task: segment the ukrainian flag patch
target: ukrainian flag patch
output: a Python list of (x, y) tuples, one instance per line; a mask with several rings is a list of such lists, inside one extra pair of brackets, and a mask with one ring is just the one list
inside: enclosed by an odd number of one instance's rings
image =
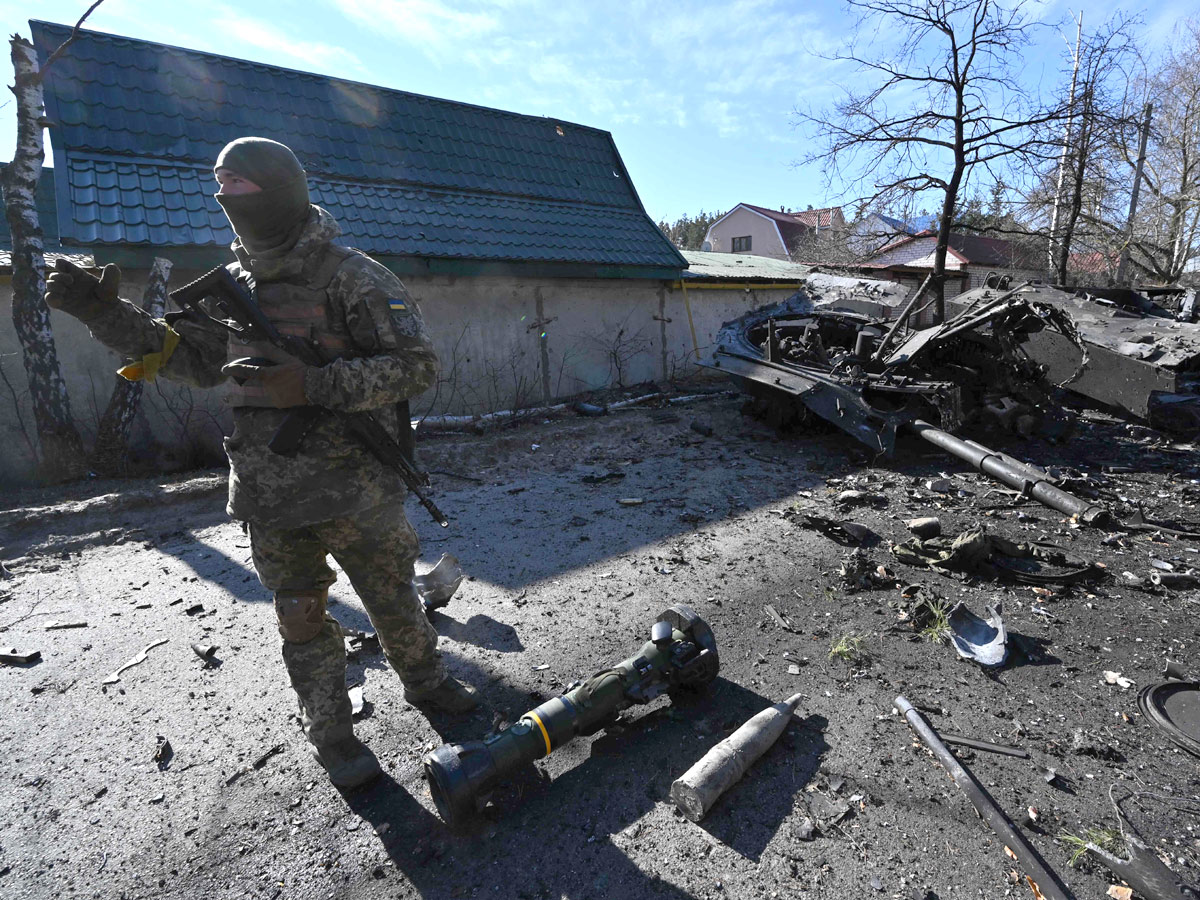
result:
[(394, 298), (389, 298), (388, 301), (389, 308), (392, 312), (403, 313), (408, 313), (409, 309), (406, 300), (403, 298), (398, 297)]

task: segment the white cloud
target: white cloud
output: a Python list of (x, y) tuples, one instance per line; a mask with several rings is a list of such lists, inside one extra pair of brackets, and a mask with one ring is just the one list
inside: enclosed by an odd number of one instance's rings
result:
[[(322, 42), (299, 39), (268, 23), (245, 15), (228, 5), (220, 5), (212, 8), (212, 16), (225, 39), (249, 48), (251, 59), (263, 61), (263, 53), (254, 51), (267, 51), (296, 60), (300, 64), (294, 67), (307, 71), (322, 69), (331, 72), (344, 72), (349, 69), (361, 73), (366, 71), (358, 56), (346, 48)], [(226, 49), (221, 52), (228, 54), (230, 50)]]
[(372, 30), (380, 29), (424, 52), (426, 56), (441, 60), (440, 54), (449, 49), (463, 46), (497, 30), (501, 23), (496, 13), (509, 5), (503, 2), (484, 2), (475, 4), (475, 9), (465, 9), (466, 4), (447, 5), (434, 0), (333, 0), (334, 5), (347, 17)]

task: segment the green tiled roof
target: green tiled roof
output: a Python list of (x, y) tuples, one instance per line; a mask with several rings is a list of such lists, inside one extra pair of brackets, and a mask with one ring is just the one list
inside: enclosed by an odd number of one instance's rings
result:
[[(314, 200), (338, 218), (349, 244), (372, 254), (469, 261), (568, 263), (680, 270), (687, 264), (646, 214), (608, 132), (545, 118), (521, 115), (101, 33), (84, 31), (47, 74), (46, 99), (54, 154), (60, 230), (64, 240), (88, 246), (215, 247), (227, 245), (233, 235), (213, 195), (212, 162), (227, 141), (252, 133), (291, 145), (308, 171)], [(71, 33), (67, 26), (32, 21), (33, 38), (42, 60)]]

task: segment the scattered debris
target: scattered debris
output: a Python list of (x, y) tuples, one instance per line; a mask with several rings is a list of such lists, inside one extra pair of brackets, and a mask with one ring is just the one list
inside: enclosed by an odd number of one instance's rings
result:
[(671, 785), (670, 795), (677, 807), (693, 822), (699, 822), (720, 796), (743, 776), (749, 767), (775, 743), (789, 724), (801, 698), (801, 694), (795, 694), (786, 700), (775, 704), (752, 717), (727, 738), (716, 745)]
[(1106, 893), (1106, 895), (1117, 900), (1132, 900), (1133, 892), (1131, 888), (1117, 885), (1110, 885)]
[(194, 641), (190, 646), (195, 654), (208, 665), (215, 661), (215, 653), (218, 648), (216, 645), (202, 644)]
[(1025, 759), (1030, 758), (1029, 752), (1021, 748), (998, 744), (982, 740), (965, 737), (953, 734), (941, 733), (941, 738), (946, 744), (959, 745), (978, 750)]
[(794, 822), (791, 828), (792, 833), (798, 840), (805, 841), (809, 841), (813, 839), (815, 830), (815, 825), (813, 819), (809, 816), (805, 816)]
[(988, 617), (986, 621), (973, 613), (960, 601), (949, 611), (948, 620), (950, 639), (958, 655), (988, 668), (1003, 665), (1008, 656), (1007, 633), (1001, 614), (1001, 603), (987, 606)]
[(457, 558), (452, 554), (444, 553), (433, 568), (426, 574), (414, 576), (412, 583), (427, 612), (443, 607), (448, 604), (463, 581), (464, 574)]
[(161, 735), (156, 735), (156, 746), (152, 758), (157, 764), (160, 771), (163, 771), (167, 769), (174, 755), (174, 750), (169, 740), (165, 737)]
[(586, 475), (581, 478), (581, 482), (585, 484), (600, 484), (618, 481), (625, 477), (625, 473), (618, 471), (609, 471), (601, 474), (592, 474)]
[(1168, 869), (1152, 848), (1148, 847), (1137, 831), (1123, 814), (1120, 803), (1114, 799), (1110, 788), (1110, 796), (1128, 853), (1128, 859), (1120, 859), (1107, 849), (1092, 842), (1087, 842), (1086, 851), (1147, 900), (1200, 900), (1200, 887), (1190, 886), (1184, 883), (1182, 877)]
[(764, 610), (778, 626), (786, 631), (792, 632), (795, 630), (791, 623), (787, 618), (777, 611), (775, 607), (768, 604), (763, 607)]
[(1127, 689), (1136, 683), (1118, 671), (1105, 670), (1102, 674), (1104, 683), (1111, 685), (1117, 685), (1123, 689)]
[(50, 620), (43, 624), (44, 630), (61, 630), (83, 628), (89, 627), (87, 621), (66, 621)]
[(923, 517), (910, 520), (906, 524), (908, 529), (919, 538), (926, 539), (937, 537), (941, 535), (942, 531), (942, 525), (939, 517)]
[(1028, 881), (1036, 896), (1044, 896), (1053, 900), (1067, 900), (1071, 895), (1033, 847), (1029, 844), (987, 792), (945, 745), (933, 728), (905, 697), (899, 695), (894, 702), (895, 708), (947, 772), (958, 787), (962, 790), (981, 817), (992, 829), (1024, 870)]
[(839, 575), (844, 589), (851, 593), (861, 590), (868, 590), (882, 585), (891, 583), (891, 579), (881, 574), (879, 566), (860, 548), (855, 548), (844, 555), (839, 568)]
[(1074, 729), (1072, 737), (1072, 749), (1074, 753), (1096, 759), (1117, 762), (1122, 762), (1125, 758), (1118, 750), (1107, 743), (1098, 740), (1085, 732), (1082, 728)]
[(360, 656), (381, 652), (381, 647), (378, 635), (374, 632), (366, 632), (354, 630), (344, 629), (344, 643), (348, 659), (356, 659)]
[(1105, 570), (1094, 564), (1072, 558), (1059, 548), (1045, 543), (1013, 542), (999, 535), (989, 533), (984, 526), (976, 526), (955, 536), (941, 536), (924, 539), (916, 537), (892, 547), (892, 553), (899, 561), (917, 567), (924, 567), (948, 575), (957, 573), (990, 578), (1004, 578), (1024, 583), (1041, 584), (1067, 584), (1102, 577)]
[(277, 744), (271, 748), (255, 760), (252, 764), (237, 771), (225, 780), (225, 786), (231, 785), (245, 775), (253, 771), (261, 769), (271, 758), (279, 754), (284, 750), (284, 744)]
[(879, 493), (852, 489), (848, 489), (839, 493), (835, 499), (836, 504), (848, 506), (860, 506), (865, 505), (880, 506), (888, 504), (888, 499), (886, 495)]
[(851, 811), (851, 804), (846, 800), (830, 798), (820, 793), (813, 793), (808, 802), (810, 811), (820, 830), (824, 832), (839, 822)]
[(185, 614), (189, 616), (194, 616), (204, 612), (205, 609), (202, 603), (196, 603), (184, 609)]
[(357, 685), (350, 688), (348, 693), (352, 709), (352, 715), (356, 718), (362, 715), (365, 707), (365, 703), (363, 691), (363, 685)]
[(1174, 590), (1189, 589), (1200, 584), (1200, 576), (1189, 573), (1181, 573), (1161, 571), (1155, 571), (1150, 573), (1149, 577), (1152, 584)]
[(642, 505), (644, 502), (643, 498), (633, 497), (628, 498), (619, 498), (616, 502), (620, 505), (629, 507)]
[(15, 648), (6, 648), (0, 651), (0, 663), (11, 665), (27, 665), (41, 661), (41, 652), (36, 650), (32, 651), (20, 651)]
[[(811, 512), (796, 512), (794, 516), (800, 518), (805, 526), (818, 531), (837, 543), (848, 546), (865, 545), (872, 545), (879, 542), (879, 536), (866, 525), (847, 520), (834, 520)], [(794, 514), (784, 513), (790, 516)]]
[(106, 685), (118, 682), (122, 673), (131, 668), (145, 662), (149, 651), (168, 642), (169, 638), (163, 638), (149, 644), (142, 650), (140, 654), (121, 666), (113, 673), (104, 679), (102, 683)]

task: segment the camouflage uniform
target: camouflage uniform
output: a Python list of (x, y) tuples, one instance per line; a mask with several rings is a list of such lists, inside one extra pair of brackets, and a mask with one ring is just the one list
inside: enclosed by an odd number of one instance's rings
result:
[[(320, 417), (294, 456), (278, 456), (266, 444), (292, 410), (273, 408), (253, 387), (229, 385), (234, 431), (224, 442), (231, 466), (227, 510), (233, 518), (249, 522), (254, 564), (262, 584), (274, 592), (288, 673), (299, 698), (306, 734), (316, 746), (350, 735), (350, 716), (345, 684), (345, 656), (341, 629), (325, 610), (328, 589), (336, 577), (325, 561), (328, 553), (340, 563), (365, 606), (391, 665), (414, 694), (433, 689), (447, 674), (436, 648), (437, 638), (411, 585), (419, 541), (403, 512), (404, 481), (346, 433), (334, 416)], [(259, 304), (281, 331), (313, 337), (338, 358), (324, 367), (307, 370), (304, 387), (310, 403), (343, 411), (371, 410), (395, 438), (399, 434), (396, 404), (426, 389), (436, 377), (437, 360), (417, 307), (397, 277), (365, 255), (330, 243), (341, 232), (332, 216), (314, 205), (294, 247), (276, 258), (252, 258), (239, 241), (232, 246), (239, 261), (227, 267), (237, 278), (254, 277)], [(213, 387), (227, 380), (220, 368), (234, 358), (261, 355), (283, 363), (288, 358), (269, 345), (245, 344), (215, 324), (177, 313), (157, 320), (126, 300), (86, 320), (96, 338), (125, 356), (144, 360), (148, 371), (194, 386)]]

